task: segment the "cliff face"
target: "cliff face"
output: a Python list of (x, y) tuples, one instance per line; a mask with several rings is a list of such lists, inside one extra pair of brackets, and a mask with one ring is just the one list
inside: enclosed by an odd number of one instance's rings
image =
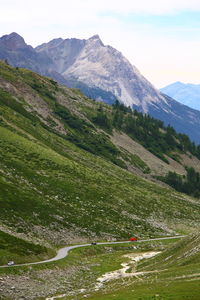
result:
[(72, 78), (84, 83), (91, 87), (97, 87), (103, 90), (111, 92), (127, 106), (131, 106), (136, 105), (141, 107), (143, 111), (148, 111), (148, 104), (152, 102), (164, 101), (164, 97), (140, 74), (136, 67), (132, 66), (126, 58), (118, 51), (110, 46), (105, 46), (100, 39), (98, 35), (96, 35), (86, 40), (68, 39), (64, 40), (60, 39), (51, 41), (36, 48), (37, 53), (44, 53), (48, 55), (53, 59), (56, 71), (60, 73), (68, 80)]

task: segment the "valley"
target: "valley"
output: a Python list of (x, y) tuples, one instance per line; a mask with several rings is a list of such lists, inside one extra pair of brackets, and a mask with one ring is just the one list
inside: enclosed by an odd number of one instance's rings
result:
[(150, 298), (171, 299), (171, 297), (179, 299), (184, 296), (190, 299), (198, 299), (199, 271), (199, 234), (193, 234), (190, 238), (187, 237), (175, 242), (175, 239), (166, 239), (147, 241), (137, 243), (126, 243), (90, 246), (77, 248), (70, 252), (68, 257), (57, 262), (46, 264), (36, 265), (31, 267), (6, 268), (6, 273), (0, 270), (0, 288), (3, 284), (4, 288), (7, 293), (5, 299), (17, 299), (23, 296), (26, 290), (25, 299), (85, 299), (146, 299)]
[[(181, 176), (186, 176), (185, 165), (199, 173), (199, 148), (185, 135), (178, 133), (170, 126), (166, 127), (162, 122), (128, 108), (116, 101), (112, 106), (89, 99), (78, 90), (60, 85), (55, 81), (26, 69), (14, 67), (0, 61), (0, 175), (0, 264), (4, 265), (13, 260), (16, 264), (33, 263), (54, 257), (60, 248), (94, 242), (111, 242), (127, 240), (133, 235), (145, 240), (182, 235), (192, 236), (198, 230), (200, 222), (200, 203), (198, 198), (178, 192), (160, 180), (155, 175), (165, 176), (169, 172), (175, 172)], [(0, 299), (12, 300), (19, 299), (44, 299), (48, 297), (67, 293), (66, 299), (83, 299), (83, 289), (88, 299), (115, 299), (110, 290), (116, 290), (122, 299), (129, 299), (129, 289), (125, 291), (121, 287), (136, 284), (138, 291), (135, 300), (147, 289), (145, 280), (140, 286), (140, 279), (127, 276), (127, 282), (119, 279), (110, 282), (101, 291), (95, 291), (96, 280), (105, 274), (120, 269), (122, 263), (127, 263), (128, 258), (123, 258), (126, 254), (152, 251), (165, 252), (175, 239), (148, 241), (135, 244), (127, 243), (112, 245), (98, 245), (73, 249), (66, 258), (44, 264), (22, 266), (10, 268), (0, 268)], [(146, 272), (155, 270), (141, 261), (141, 270), (139, 262), (136, 272)], [(155, 290), (162, 285), (162, 271), (155, 285)], [(150, 272), (147, 278), (154, 283), (156, 274)], [(197, 274), (198, 264), (193, 268), (191, 274)], [(182, 268), (177, 276), (186, 276), (181, 272)], [(153, 289), (152, 298), (155, 293)]]
[(0, 300), (200, 300), (200, 56), (200, 0), (130, 1), (94, 1), (2, 0), (0, 4)]

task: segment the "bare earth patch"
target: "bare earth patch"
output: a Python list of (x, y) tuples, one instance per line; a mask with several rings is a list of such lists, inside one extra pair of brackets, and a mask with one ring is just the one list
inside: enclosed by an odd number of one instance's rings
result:
[(106, 273), (97, 279), (97, 283), (98, 282), (95, 287), (95, 289), (96, 291), (103, 287), (104, 283), (108, 282), (109, 281), (124, 278), (130, 277), (147, 274), (148, 273), (153, 273), (158, 271), (139, 272), (129, 272), (131, 273), (126, 272), (130, 269), (130, 264), (135, 263), (135, 266), (138, 261), (139, 261), (146, 258), (150, 258), (160, 253), (161, 252), (155, 251), (151, 251), (153, 252), (137, 253), (136, 253), (124, 255), (125, 258), (129, 258), (131, 260), (127, 263), (123, 263), (121, 264), (122, 268), (118, 270)]

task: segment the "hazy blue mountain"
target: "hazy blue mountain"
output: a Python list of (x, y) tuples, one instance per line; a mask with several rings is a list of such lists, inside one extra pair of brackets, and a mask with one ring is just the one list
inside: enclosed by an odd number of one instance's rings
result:
[(180, 82), (175, 82), (165, 87), (160, 89), (160, 91), (175, 99), (183, 104), (184, 104), (195, 109), (200, 110), (200, 84), (193, 84), (187, 83), (187, 84)]

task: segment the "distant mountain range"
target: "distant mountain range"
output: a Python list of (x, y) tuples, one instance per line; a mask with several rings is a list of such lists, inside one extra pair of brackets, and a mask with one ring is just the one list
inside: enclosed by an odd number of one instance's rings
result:
[(180, 82), (175, 82), (165, 87), (160, 89), (160, 91), (172, 97), (177, 100), (183, 104), (195, 109), (200, 110), (200, 84), (193, 84), (187, 83), (187, 84)]
[(76, 39), (66, 39), (58, 38), (34, 48), (26, 44), (23, 38), (16, 33), (11, 33), (0, 38), (0, 59), (7, 60), (12, 66), (28, 68), (39, 73), (53, 78), (62, 84), (81, 89), (83, 93), (92, 98), (111, 104), (117, 99), (124, 104), (162, 120), (166, 125), (171, 124), (177, 131), (188, 134), (193, 141), (200, 143), (200, 112), (183, 105), (171, 98), (163, 94), (141, 75), (135, 66), (131, 65), (129, 61), (118, 51), (110, 46), (105, 46), (97, 35), (86, 40)]

